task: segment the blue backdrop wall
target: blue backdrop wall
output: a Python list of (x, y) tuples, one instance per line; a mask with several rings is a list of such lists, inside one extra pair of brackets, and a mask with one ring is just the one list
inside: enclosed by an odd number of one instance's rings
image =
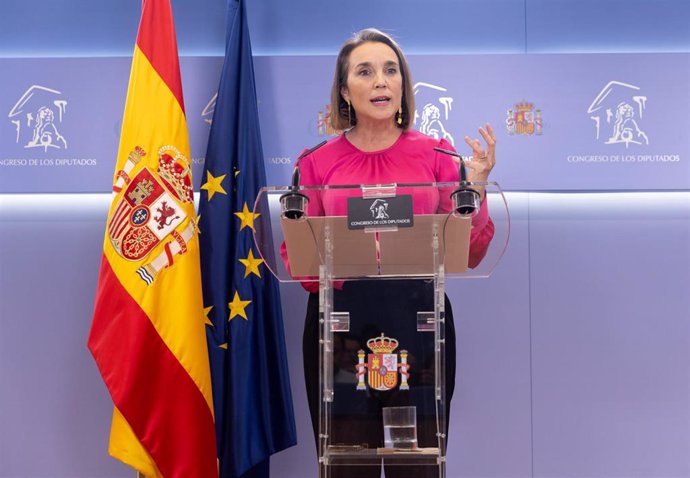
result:
[[(452, 282), (448, 291), (459, 312), (458, 386), (451, 414), (449, 477), (690, 477), (690, 218), (688, 112), (690, 2), (681, 0), (462, 0), (328, 2), (257, 0), (248, 3), (269, 178), (280, 183), (291, 168), (291, 156), (318, 137), (317, 114), (327, 92), (332, 57), (350, 32), (372, 25), (391, 31), (413, 57), (415, 71), (430, 75), (444, 61), (457, 76), (485, 76), (487, 110), (462, 104), (464, 89), (482, 82), (448, 80), (460, 106), (449, 121), (458, 135), (488, 118), (501, 129), (496, 180), (514, 186), (508, 196), (513, 221), (511, 243), (501, 265), (489, 280)], [(106, 456), (111, 403), (86, 348), (108, 201), (100, 188), (42, 189), (33, 177), (3, 165), (0, 171), (0, 477), (127, 477), (135, 473)], [(28, 84), (14, 92), (8, 85), (27, 70), (49, 72), (48, 79), (66, 75), (64, 64), (86, 69), (106, 64), (112, 77), (111, 104), (123, 104), (128, 66), (125, 57), (131, 54), (139, 16), (140, 0), (8, 1), (0, 5), (0, 64), (4, 73), (0, 102), (8, 113)], [(510, 102), (535, 101), (543, 91), (519, 87), (497, 74), (514, 61), (514, 77), (536, 78), (535, 69), (548, 75), (551, 61), (573, 70), (564, 81), (560, 98), (583, 89), (587, 104), (572, 109), (587, 122), (586, 108), (609, 80), (639, 86), (608, 71), (584, 87), (598, 73), (586, 67), (599, 62), (620, 67), (626, 78), (652, 78), (662, 67), (670, 94), (649, 93), (649, 145), (623, 145), (617, 154), (634, 156), (636, 169), (627, 183), (616, 182), (631, 171), (617, 167), (568, 169), (565, 158), (574, 151), (558, 150), (556, 109), (544, 109), (544, 135), (509, 135), (503, 122), (512, 103), (495, 99), (510, 90)], [(223, 49), (225, 3), (221, 0), (173, 1), (183, 70), (186, 98), (198, 98), (193, 149), (205, 150), (202, 110), (217, 76), (218, 58)], [(317, 476), (301, 375), (300, 332), (306, 296), (299, 286), (287, 283), (282, 289), (300, 445), (273, 458), (274, 477)], [(304, 68), (313, 68), (314, 96), (304, 108), (303, 129), (290, 133), (276, 116), (292, 107), (287, 75), (299, 76)], [(556, 153), (563, 161), (555, 173), (607, 178), (594, 188), (583, 185), (548, 187), (554, 173), (541, 167)], [(570, 147), (612, 154), (584, 126)], [(678, 154), (671, 173), (661, 162), (643, 170), (638, 155)], [(16, 157), (17, 140), (0, 128), (0, 159)], [(101, 147), (117, 147), (117, 123), (98, 121), (96, 130), (107, 130)], [(552, 142), (548, 149), (535, 146), (541, 139)], [(464, 69), (467, 65), (484, 64), (487, 69)]]

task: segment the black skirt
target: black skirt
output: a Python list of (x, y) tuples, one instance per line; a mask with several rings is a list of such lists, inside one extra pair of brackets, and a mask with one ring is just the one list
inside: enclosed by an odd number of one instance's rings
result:
[[(369, 280), (345, 282), (342, 290), (334, 290), (334, 310), (350, 312), (350, 332), (334, 333), (334, 386), (335, 398), (332, 404), (332, 418), (331, 443), (364, 444), (370, 448), (383, 447), (382, 407), (401, 406), (413, 405), (417, 407), (417, 431), (419, 447), (437, 447), (435, 404), (433, 389), (434, 345), (432, 332), (417, 332), (417, 312), (433, 311), (433, 282), (420, 280)], [(364, 390), (356, 390), (355, 366), (358, 360), (357, 351), (364, 350), (367, 354), (372, 352), (367, 346), (367, 341), (383, 335), (398, 341), (397, 353), (404, 349), (408, 351), (409, 373), (409, 390), (400, 390), (399, 384), (390, 390), (378, 391), (368, 387)], [(319, 383), (319, 295), (313, 292), (309, 297), (303, 339), (303, 351), (305, 382), (315, 441), (318, 447)], [(456, 355), (454, 322), (450, 301), (445, 297), (446, 409), (447, 417), (454, 388)], [(437, 477), (438, 467), (420, 466), (386, 466), (386, 477)], [(380, 467), (368, 466), (336, 466), (331, 469), (331, 477), (380, 477)]]

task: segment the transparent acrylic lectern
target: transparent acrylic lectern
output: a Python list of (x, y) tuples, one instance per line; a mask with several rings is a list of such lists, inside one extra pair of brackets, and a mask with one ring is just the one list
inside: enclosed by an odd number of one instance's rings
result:
[[(473, 219), (478, 225), (483, 217), (455, 213), (450, 195), (459, 188), (457, 183), (262, 188), (255, 203), (255, 243), (266, 265), (281, 282), (303, 281), (318, 285), (319, 294), (318, 339), (318, 442), (319, 478), (329, 478), (336, 467), (383, 466), (392, 477), (397, 466), (437, 469), (436, 476), (445, 477), (447, 417), (446, 371), (454, 371), (454, 356), (446, 363), (446, 332), (450, 334), (444, 281), (453, 278), (486, 278), (492, 273), (507, 247), (510, 223), (506, 200), (497, 183), (473, 183), (486, 189), (485, 203), (495, 230), (487, 247), (486, 237), (472, 240)], [(414, 407), (416, 430), (383, 423), (383, 408)], [(280, 199), (295, 193), (310, 201), (305, 214), (299, 218), (288, 218)], [(430, 204), (439, 204), (440, 214), (416, 214)], [(338, 211), (339, 215), (324, 216), (323, 211)], [(456, 303), (456, 316), (461, 307)]]

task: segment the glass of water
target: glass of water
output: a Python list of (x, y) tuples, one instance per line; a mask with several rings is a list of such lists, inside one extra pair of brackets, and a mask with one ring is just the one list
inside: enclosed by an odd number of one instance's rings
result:
[(416, 406), (406, 406), (404, 407), (383, 407), (383, 414), (384, 436), (384, 444), (385, 448), (409, 449), (417, 449)]

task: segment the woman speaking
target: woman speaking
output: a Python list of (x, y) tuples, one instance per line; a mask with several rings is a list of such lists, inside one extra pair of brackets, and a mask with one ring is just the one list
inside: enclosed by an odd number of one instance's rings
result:
[[(331, 127), (343, 133), (300, 161), (301, 185), (308, 186), (373, 184), (455, 182), (459, 180), (458, 165), (451, 156), (438, 152), (433, 148), (454, 149), (448, 141), (431, 138), (410, 128), (414, 121), (415, 110), (412, 83), (408, 64), (399, 46), (391, 37), (375, 29), (366, 29), (357, 33), (343, 45), (338, 55), (331, 94)], [(429, 334), (416, 333), (417, 311), (433, 309), (433, 282), (421, 280), (401, 280), (387, 281), (365, 280), (346, 282), (334, 292), (334, 310), (347, 310), (350, 314), (350, 332), (346, 338), (365, 350), (368, 340), (386, 331), (386, 323), (409, 352), (411, 363), (409, 390), (354, 392), (346, 407), (334, 408), (330, 442), (364, 444), (370, 448), (383, 446), (382, 407), (413, 404), (417, 406), (419, 447), (438, 446), (432, 403), (414, 402), (414, 388), (428, 385), (429, 368), (433, 369), (433, 343)], [(314, 432), (318, 444), (319, 388), (319, 370), (318, 283), (303, 283), (310, 293), (303, 339), (305, 379)], [(495, 163), (495, 137), (490, 124), (478, 130), (483, 140), (464, 137), (472, 151), (473, 161), (466, 161), (469, 181), (486, 182)], [(481, 261), (493, 236), (494, 227), (488, 213), (484, 188), (476, 188), (481, 198), (481, 207), (472, 220), (469, 259), (469, 266), (474, 267)], [(307, 212), (309, 216), (346, 216), (346, 203), (341, 196), (327, 192), (310, 195)], [(446, 297), (446, 400), (449, 408), (455, 380), (455, 333), (450, 303)], [(427, 192), (413, 192), (413, 214), (447, 213), (452, 209), (450, 199)], [(386, 478), (438, 476), (438, 466), (386, 466)], [(380, 466), (333, 466), (330, 477), (380, 477)], [(355, 370), (354, 359), (349, 373)], [(344, 341), (335, 340), (336, 347)]]

